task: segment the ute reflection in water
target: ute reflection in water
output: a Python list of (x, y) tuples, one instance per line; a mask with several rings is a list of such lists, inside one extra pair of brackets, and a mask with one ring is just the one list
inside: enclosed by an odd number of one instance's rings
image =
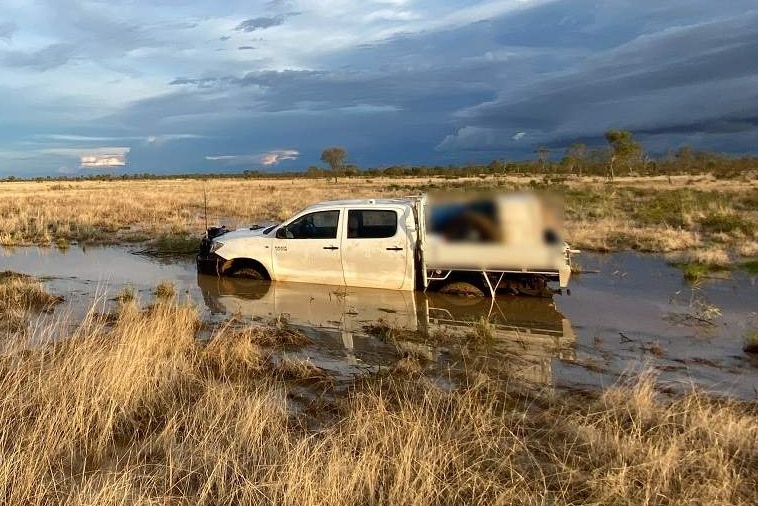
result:
[[(387, 365), (397, 359), (397, 348), (385, 344), (367, 334), (366, 327), (380, 322), (384, 326), (405, 331), (398, 332), (397, 347), (426, 357), (441, 365), (443, 348), (434, 346), (434, 335), (466, 335), (477, 331), (485, 334), (489, 342), (486, 346), (479, 346), (470, 357), (478, 361), (493, 361), (498, 367), (508, 367), (509, 373), (526, 380), (552, 386), (552, 359), (571, 360), (575, 358), (575, 335), (569, 320), (557, 311), (552, 300), (525, 297), (472, 298), (429, 292), (412, 292), (280, 282), (256, 281), (200, 275), (198, 281), (206, 304), (212, 313), (234, 315), (268, 321), (282, 317), (290, 324), (315, 332), (320, 336), (338, 336), (348, 366), (369, 365)], [(402, 337), (411, 334), (431, 337), (420, 342)], [(328, 342), (319, 340), (316, 347), (328, 346)]]

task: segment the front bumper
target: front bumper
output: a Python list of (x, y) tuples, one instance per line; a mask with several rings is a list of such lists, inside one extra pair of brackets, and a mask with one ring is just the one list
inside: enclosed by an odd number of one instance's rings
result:
[(196, 261), (198, 273), (217, 276), (221, 276), (221, 269), (226, 260), (214, 253), (207, 254), (201, 254), (197, 256)]

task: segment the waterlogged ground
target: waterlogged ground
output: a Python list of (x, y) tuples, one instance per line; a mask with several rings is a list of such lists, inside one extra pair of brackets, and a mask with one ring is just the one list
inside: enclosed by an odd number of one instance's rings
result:
[[(314, 344), (292, 354), (294, 358), (307, 358), (340, 380), (394, 364), (405, 354), (416, 357), (443, 382), (451, 380), (471, 361), (481, 361), (540, 386), (579, 389), (610, 385), (624, 372), (645, 367), (658, 369), (663, 387), (677, 392), (695, 384), (707, 390), (747, 398), (758, 396), (758, 360), (741, 351), (746, 330), (758, 327), (758, 278), (737, 271), (693, 286), (684, 282), (680, 271), (668, 265), (662, 257), (629, 253), (606, 255), (582, 254), (580, 262), (584, 270), (594, 272), (575, 277), (571, 285), (571, 294), (557, 295), (552, 300), (511, 297), (488, 300), (464, 299), (442, 295), (331, 287), (288, 283), (258, 283), (196, 275), (193, 260), (159, 260), (132, 254), (128, 248), (110, 247), (65, 250), (26, 248), (0, 250), (0, 268), (41, 277), (50, 291), (67, 299), (52, 315), (44, 315), (36, 325), (38, 335), (44, 336), (51, 320), (74, 325), (94, 305), (104, 313), (114, 304), (113, 300), (127, 285), (146, 303), (159, 281), (172, 281), (180, 298), (189, 297), (197, 303), (206, 321), (219, 325), (233, 317), (239, 321), (253, 320), (265, 324), (277, 321), (298, 327), (310, 337)], [(468, 336), (466, 348), (449, 336)]]

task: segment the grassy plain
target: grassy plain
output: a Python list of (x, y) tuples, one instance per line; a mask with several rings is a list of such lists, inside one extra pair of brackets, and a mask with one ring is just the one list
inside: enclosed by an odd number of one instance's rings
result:
[(637, 177), (618, 178), (611, 184), (598, 177), (570, 177), (489, 176), (474, 178), (343, 178), (337, 183), (323, 179), (249, 179), (98, 181), (59, 182), (0, 182), (0, 245), (56, 244), (64, 248), (73, 241), (88, 243), (152, 242), (162, 249), (187, 249), (205, 229), (205, 195), (210, 224), (244, 225), (263, 220), (282, 220), (309, 204), (326, 199), (403, 196), (422, 192), (476, 190), (532, 190), (553, 192), (566, 199), (567, 239), (576, 248), (604, 251), (631, 249), (654, 252), (681, 252), (675, 260), (710, 267), (722, 267), (743, 259), (758, 256), (758, 181), (751, 179), (722, 180), (707, 176)]
[[(122, 300), (111, 315), (91, 314), (59, 341), (31, 345), (28, 329), (3, 329), (3, 352), (0, 356), (0, 489), (6, 504), (198, 504), (202, 505), (251, 504), (317, 505), (424, 504), (756, 504), (758, 500), (758, 407), (755, 403), (712, 398), (696, 392), (674, 399), (657, 392), (655, 377), (645, 374), (598, 393), (558, 393), (521, 388), (502, 366), (495, 371), (470, 363), (444, 390), (414, 358), (398, 356), (398, 366), (385, 372), (367, 373), (337, 390), (329, 372), (287, 356), (292, 349), (309, 344), (281, 325), (267, 328), (222, 324), (206, 342), (196, 339), (202, 326), (196, 309), (163, 286), (148, 306), (132, 298)], [(39, 309), (39, 285), (34, 279), (8, 275), (1, 279), (0, 308), (22, 311)]]

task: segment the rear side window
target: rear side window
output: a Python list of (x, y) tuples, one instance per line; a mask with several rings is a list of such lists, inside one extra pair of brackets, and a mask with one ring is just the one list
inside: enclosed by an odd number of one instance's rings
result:
[(348, 238), (390, 238), (396, 235), (398, 223), (398, 216), (396, 211), (390, 210), (350, 210), (348, 214)]

